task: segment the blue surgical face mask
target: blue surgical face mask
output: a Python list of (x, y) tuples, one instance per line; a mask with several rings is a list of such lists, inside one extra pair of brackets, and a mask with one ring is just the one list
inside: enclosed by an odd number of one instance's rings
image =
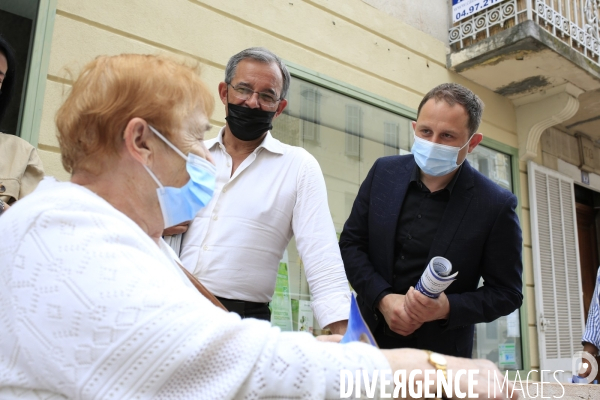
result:
[(460, 151), (469, 144), (470, 140), (463, 146), (459, 148), (457, 147), (443, 145), (431, 142), (414, 135), (414, 142), (411, 151), (414, 156), (415, 161), (421, 170), (426, 174), (432, 176), (441, 176), (449, 174), (460, 166), (457, 162), (458, 155)]
[(216, 170), (215, 166), (206, 160), (190, 152), (187, 157), (177, 148), (153, 127), (149, 126), (152, 131), (186, 161), (186, 169), (191, 179), (181, 188), (163, 186), (152, 171), (145, 164), (144, 166), (150, 175), (158, 185), (157, 192), (159, 202), (163, 216), (164, 222), (164, 227), (167, 228), (193, 219), (200, 209), (206, 206), (212, 198), (215, 186), (215, 178)]

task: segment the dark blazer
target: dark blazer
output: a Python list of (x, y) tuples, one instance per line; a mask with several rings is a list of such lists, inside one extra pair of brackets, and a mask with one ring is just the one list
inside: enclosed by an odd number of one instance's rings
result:
[[(474, 169), (465, 161), (457, 179), (429, 253), (429, 259), (435, 256), (443, 256), (451, 261), (454, 271), (459, 271), (457, 278), (445, 292), (450, 302), (450, 315), (448, 321), (434, 321), (423, 324), (415, 333), (419, 348), (433, 350), (444, 354), (471, 357), (475, 323), (489, 322), (512, 312), (522, 304), (522, 235), (516, 211), (517, 199), (513, 194), (497, 185)], [(357, 293), (362, 315), (373, 332), (380, 323), (385, 323), (375, 304), (376, 298), (385, 290), (393, 291), (391, 284), (395, 259), (395, 241), (398, 219), (415, 164), (413, 155), (382, 157), (375, 162), (361, 186), (340, 238), (340, 248), (348, 280)], [(478, 289), (479, 277), (483, 277), (484, 285)]]

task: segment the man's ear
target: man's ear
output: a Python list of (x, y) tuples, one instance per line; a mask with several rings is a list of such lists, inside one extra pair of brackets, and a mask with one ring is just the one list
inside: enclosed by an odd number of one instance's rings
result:
[(281, 99), (277, 109), (276, 113), (274, 117), (275, 118), (281, 114), (287, 105), (287, 100), (285, 99)]
[(227, 105), (228, 103), (227, 98), (228, 84), (225, 82), (220, 82), (218, 86), (218, 92), (221, 100), (224, 105)]
[(152, 150), (148, 143), (148, 140), (152, 135), (147, 123), (144, 119), (143, 119), (137, 117), (132, 119), (127, 124), (123, 136), (126, 152), (134, 159), (144, 165), (148, 165), (152, 157)]
[(416, 129), (416, 121), (411, 121), (411, 126), (412, 124), (413, 133)]
[(483, 134), (481, 133), (476, 133), (471, 137), (468, 148), (468, 153), (471, 153), (477, 145), (481, 142), (483, 138)]

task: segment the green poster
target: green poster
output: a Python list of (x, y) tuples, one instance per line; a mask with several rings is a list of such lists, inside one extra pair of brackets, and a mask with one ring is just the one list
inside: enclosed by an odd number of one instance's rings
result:
[(271, 313), (271, 324), (278, 327), (283, 331), (292, 331), (292, 311), (289, 290), (288, 258), (286, 249), (283, 259), (280, 262), (276, 282), (275, 291), (270, 303)]
[(517, 369), (516, 358), (515, 343), (508, 343), (506, 344), (498, 344), (499, 356), (499, 369)]

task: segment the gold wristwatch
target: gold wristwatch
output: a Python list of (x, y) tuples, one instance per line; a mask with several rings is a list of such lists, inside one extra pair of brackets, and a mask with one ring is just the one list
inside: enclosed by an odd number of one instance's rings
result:
[[(428, 362), (438, 370), (442, 371), (443, 374), (446, 381), (448, 381), (447, 368), (447, 361), (445, 357), (441, 354), (433, 352), (428, 350), (424, 350), (428, 356)], [(436, 380), (437, 383), (437, 377)]]

